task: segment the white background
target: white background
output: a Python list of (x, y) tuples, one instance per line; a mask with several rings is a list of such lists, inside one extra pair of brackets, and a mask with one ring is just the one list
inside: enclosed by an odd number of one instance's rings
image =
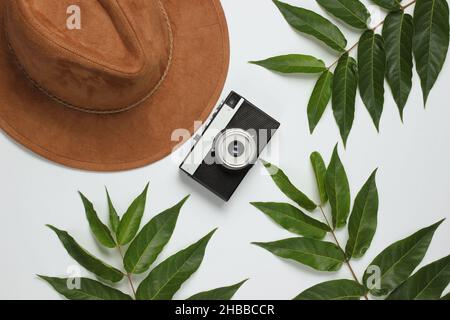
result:
[[(234, 297), (241, 299), (289, 299), (318, 282), (351, 276), (345, 266), (338, 273), (320, 273), (292, 262), (282, 260), (259, 248), (251, 245), (251, 241), (272, 241), (292, 236), (249, 205), (249, 201), (287, 201), (258, 165), (245, 180), (230, 203), (224, 203), (178, 171), (178, 162), (171, 157), (141, 169), (127, 172), (106, 174), (78, 171), (56, 165), (34, 155), (18, 145), (2, 133), (0, 137), (0, 227), (0, 299), (57, 299), (61, 298), (47, 284), (37, 278), (36, 274), (65, 276), (67, 268), (75, 264), (65, 251), (53, 233), (44, 226), (49, 223), (69, 231), (83, 246), (96, 255), (119, 267), (120, 263), (115, 252), (106, 251), (98, 246), (89, 231), (77, 190), (83, 191), (94, 203), (101, 217), (106, 220), (107, 214), (103, 185), (108, 186), (118, 210), (123, 213), (131, 201), (150, 180), (150, 191), (144, 221), (177, 202), (187, 194), (193, 194), (183, 209), (172, 239), (157, 261), (162, 260), (195, 241), (214, 228), (220, 227), (209, 245), (202, 266), (174, 297), (183, 299), (197, 292), (250, 279)], [(428, 108), (424, 111), (418, 77), (414, 76), (413, 88), (405, 113), (405, 125), (401, 123), (397, 108), (387, 87), (385, 109), (381, 123), (381, 134), (377, 133), (359, 97), (354, 124), (346, 151), (340, 146), (340, 152), (348, 173), (353, 197), (374, 169), (379, 167), (378, 182), (380, 196), (379, 225), (373, 244), (364, 258), (353, 263), (359, 277), (374, 257), (389, 244), (450, 215), (449, 197), (450, 193), (449, 106), (450, 60), (446, 65), (429, 99)], [(316, 78), (311, 76), (282, 76), (252, 65), (246, 62), (286, 53), (305, 53), (317, 56), (329, 63), (335, 60), (334, 54), (313, 40), (298, 34), (289, 27), (270, 0), (222, 0), (228, 20), (231, 39), (231, 65), (224, 96), (233, 88), (280, 121), (282, 126), (272, 146), (274, 153), (265, 157), (269, 160), (277, 160), (294, 182), (305, 192), (318, 199), (309, 162), (309, 153), (320, 150), (327, 162), (339, 136), (331, 110), (327, 110), (314, 135), (309, 135), (306, 106)], [(446, 221), (438, 230), (423, 263), (427, 263), (449, 254), (450, 221)], [(323, 12), (314, 1), (289, 0), (291, 3)], [(350, 44), (357, 40), (358, 33), (338, 23), (347, 35)], [(382, 19), (383, 12), (374, 11), (374, 23)], [(343, 230), (339, 236), (345, 244), (347, 233)], [(129, 290), (125, 282), (122, 289)]]

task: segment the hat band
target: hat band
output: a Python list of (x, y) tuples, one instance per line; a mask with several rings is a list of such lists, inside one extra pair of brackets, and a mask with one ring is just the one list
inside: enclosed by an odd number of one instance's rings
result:
[(8, 47), (13, 56), (16, 63), (25, 76), (33, 85), (33, 86), (51, 99), (64, 106), (74, 110), (92, 114), (115, 114), (128, 111), (138, 106), (151, 97), (161, 86), (168, 74), (173, 58), (173, 53), (174, 41), (173, 32), (168, 14), (161, 1), (162, 0), (158, 0), (159, 5), (165, 19), (169, 33), (169, 55), (167, 65), (163, 75), (154, 88), (144, 97), (138, 101), (130, 105), (118, 109), (104, 110), (99, 111), (99, 110), (93, 107), (87, 108), (74, 105), (56, 96), (48, 91), (29, 75), (25, 68), (20, 62), (9, 40), (7, 29), (5, 28), (5, 33), (8, 40)]

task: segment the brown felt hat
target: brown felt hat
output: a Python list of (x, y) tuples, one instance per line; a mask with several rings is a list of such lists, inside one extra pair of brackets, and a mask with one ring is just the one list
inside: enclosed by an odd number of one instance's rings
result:
[[(15, 140), (45, 158), (75, 168), (98, 171), (111, 171), (131, 169), (152, 163), (170, 154), (179, 141), (172, 141), (172, 133), (177, 129), (194, 130), (194, 122), (206, 119), (219, 98), (227, 73), (229, 61), (229, 42), (226, 21), (219, 0), (0, 0), (0, 80), (0, 127)], [(76, 4), (80, 7), (81, 29), (70, 30), (67, 26), (67, 8)]]

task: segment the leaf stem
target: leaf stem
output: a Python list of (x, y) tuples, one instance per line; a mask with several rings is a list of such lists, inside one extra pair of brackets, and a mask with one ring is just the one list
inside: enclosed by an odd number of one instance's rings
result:
[(412, 5), (416, 3), (417, 0), (415, 0), (403, 6), (401, 6), (401, 10), (403, 11)]
[[(127, 278), (131, 289), (133, 294), (134, 299), (136, 299), (136, 292), (132, 281), (132, 277), (130, 273), (126, 272), (125, 274)], [(124, 256), (120, 245), (117, 245), (117, 248), (120, 255), (122, 259), (122, 261), (124, 260)]]
[(359, 41), (357, 42), (351, 47), (342, 54), (339, 57), (339, 58), (334, 61), (327, 69), (328, 71), (334, 66), (338, 63), (342, 56), (349, 53), (358, 46), (359, 42)]
[[(335, 233), (335, 231), (329, 221), (321, 205), (319, 205), (320, 210), (325, 220), (331, 231), (331, 233), (334, 239), (336, 244), (343, 254), (344, 254), (345, 258), (345, 262), (347, 266), (350, 271), (353, 278), (358, 284), (361, 284), (357, 277), (355, 272), (350, 263), (349, 259), (346, 257), (345, 252), (340, 244), (340, 243)], [(367, 294), (364, 294), (364, 296), (365, 300), (369, 300)]]
[[(348, 54), (352, 51), (359, 45), (359, 41), (352, 45), (352, 46), (339, 56), (339, 58), (334, 61), (327, 69), (328, 71), (338, 63), (340, 59), (343, 55)], [(414, 0), (405, 5), (400, 7), (400, 10), (403, 11), (409, 7), (416, 3), (417, 0)], [(371, 31), (375, 31), (384, 24), (386, 18), (385, 18), (372, 28), (370, 29)]]

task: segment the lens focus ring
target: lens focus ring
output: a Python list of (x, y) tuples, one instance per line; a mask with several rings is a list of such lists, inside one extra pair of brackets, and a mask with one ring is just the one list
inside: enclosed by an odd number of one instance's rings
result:
[(242, 129), (228, 129), (223, 131), (216, 137), (214, 145), (215, 155), (217, 163), (222, 165), (226, 168), (232, 170), (240, 170), (254, 163), (257, 156), (257, 146), (255, 141), (251, 135), (246, 131)]

